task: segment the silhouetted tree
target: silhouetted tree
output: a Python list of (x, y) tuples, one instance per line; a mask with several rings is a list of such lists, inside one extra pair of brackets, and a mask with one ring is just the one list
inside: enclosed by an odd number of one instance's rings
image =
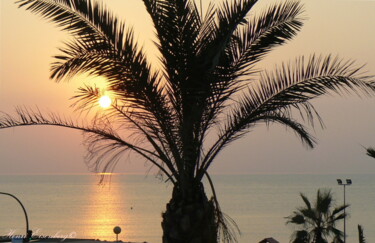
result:
[[(19, 5), (54, 22), (75, 38), (65, 44), (52, 66), (51, 78), (57, 81), (82, 73), (105, 77), (114, 99), (111, 109), (101, 112), (88, 124), (65, 119), (55, 114), (50, 116), (26, 108), (18, 109), (16, 116), (4, 115), (0, 121), (0, 128), (5, 128), (29, 125), (46, 125), (61, 126), (84, 131), (88, 152), (88, 158), (97, 170), (111, 171), (125, 152), (134, 152), (158, 168), (174, 187), (172, 197), (163, 214), (163, 242), (174, 243), (186, 242), (205, 243), (216, 242), (218, 237), (230, 243), (233, 235), (227, 225), (216, 200), (208, 200), (201, 182), (215, 159), (224, 148), (250, 131), (258, 124), (279, 123), (294, 131), (308, 147), (314, 147), (314, 139), (292, 111), (296, 110), (311, 126), (315, 118), (321, 120), (309, 100), (330, 92), (341, 94), (346, 91), (373, 93), (375, 89), (371, 82), (371, 77), (362, 75), (360, 69), (351, 61), (345, 61), (329, 56), (298, 57), (294, 62), (282, 64), (272, 72), (256, 68), (256, 64), (275, 48), (292, 39), (302, 27), (302, 5), (297, 1), (279, 1), (259, 14), (249, 13), (258, 0), (239, 0), (221, 3), (218, 7), (211, 3), (203, 16), (193, 0), (142, 0), (153, 22), (157, 39), (156, 44), (160, 52), (161, 66), (149, 63), (143, 49), (136, 44), (132, 29), (116, 17), (100, 3), (88, 0), (18, 0)], [(78, 110), (92, 109), (102, 92), (94, 87), (81, 87), (75, 105)], [(210, 133), (213, 143), (206, 143), (206, 138)]]
[(291, 242), (296, 243), (328, 243), (328, 238), (332, 238), (332, 242), (337, 243), (342, 242), (343, 232), (336, 228), (336, 224), (347, 216), (344, 210), (349, 205), (345, 205), (334, 207), (332, 194), (330, 190), (321, 190), (319, 189), (314, 203), (312, 204), (302, 192), (300, 195), (303, 200), (305, 205), (299, 208), (291, 215), (287, 217), (287, 224), (292, 224), (296, 226), (298, 230), (293, 233), (291, 238)]
[(360, 225), (358, 225), (358, 229), (359, 243), (366, 243), (365, 237), (363, 231), (363, 227)]

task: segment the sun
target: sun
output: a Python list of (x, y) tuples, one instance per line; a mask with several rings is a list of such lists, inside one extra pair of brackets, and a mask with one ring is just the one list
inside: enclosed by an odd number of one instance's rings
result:
[(101, 96), (98, 102), (101, 107), (104, 108), (109, 108), (107, 107), (111, 106), (112, 101), (110, 97), (106, 95), (102, 95), (104, 96)]

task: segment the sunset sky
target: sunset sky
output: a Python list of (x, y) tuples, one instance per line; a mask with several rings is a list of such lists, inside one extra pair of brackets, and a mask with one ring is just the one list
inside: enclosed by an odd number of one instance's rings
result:
[[(375, 98), (360, 98), (353, 96), (340, 97), (334, 95), (317, 99), (314, 103), (325, 123), (325, 128), (316, 127), (310, 130), (319, 142), (314, 150), (306, 149), (295, 135), (281, 126), (260, 126), (243, 138), (225, 149), (219, 156), (210, 171), (217, 173), (317, 173), (321, 174), (342, 173), (375, 173), (375, 159), (366, 156), (363, 146), (375, 146)], [(93, 78), (79, 77), (69, 82), (56, 83), (49, 79), (50, 64), (54, 61), (52, 56), (59, 53), (57, 48), (62, 46), (64, 41), (69, 40), (69, 34), (61, 31), (52, 24), (37, 15), (16, 7), (13, 0), (0, 0), (0, 112), (13, 113), (16, 106), (37, 107), (44, 112), (56, 112), (67, 117), (78, 117), (69, 106), (73, 103), (70, 99), (79, 86), (89, 82)], [(300, 33), (294, 40), (277, 49), (262, 62), (259, 67), (271, 69), (279, 62), (292, 60), (299, 55), (322, 54), (336, 54), (345, 59), (354, 59), (359, 65), (366, 64), (365, 70), (370, 74), (375, 74), (375, 1), (347, 0), (303, 0), (305, 7), (305, 24)], [(0, 130), (0, 174), (49, 173), (88, 173), (84, 160), (85, 151), (81, 133), (73, 130), (40, 126)], [(157, 62), (156, 50), (152, 43), (154, 32), (141, 0), (111, 0), (106, 2), (107, 6), (134, 28), (139, 44), (144, 45), (151, 61)], [(142, 173), (150, 169), (146, 163), (135, 156), (125, 156), (115, 172)], [(274, 1), (262, 0), (251, 14), (255, 14)], [(208, 4), (203, 0), (203, 7)]]

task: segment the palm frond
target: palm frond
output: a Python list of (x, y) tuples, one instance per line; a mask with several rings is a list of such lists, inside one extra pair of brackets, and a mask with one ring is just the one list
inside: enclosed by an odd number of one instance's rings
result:
[[(222, 129), (216, 142), (209, 152), (209, 156), (216, 155), (216, 151), (220, 150), (228, 143), (234, 140), (239, 133), (240, 137), (255, 121), (259, 122), (259, 118), (263, 118), (264, 122), (281, 121), (274, 119), (274, 114), (285, 114), (284, 121), (292, 121), (291, 116), (291, 109), (295, 108), (307, 119), (310, 124), (314, 124), (314, 118), (320, 119), (314, 108), (308, 101), (324, 94), (330, 91), (342, 94), (346, 92), (363, 93), (370, 96), (375, 91), (375, 87), (370, 82), (373, 77), (360, 75), (361, 67), (356, 68), (351, 61), (343, 61), (339, 59), (328, 56), (324, 58), (312, 55), (306, 63), (303, 57), (296, 60), (295, 65), (283, 65), (273, 73), (266, 72), (261, 78), (257, 86), (253, 87), (242, 99), (236, 107), (232, 109), (232, 113), (228, 115), (227, 122)], [(302, 140), (309, 146), (313, 146), (313, 140), (309, 139), (308, 134), (295, 129), (297, 127), (302, 128), (296, 123), (289, 123), (294, 125), (293, 129), (300, 135)], [(213, 147), (215, 146), (221, 147), (220, 149)]]
[[(168, 117), (168, 113), (164, 112), (159, 114), (156, 110), (156, 118), (151, 114), (147, 114), (143, 111), (138, 109), (140, 107), (125, 107), (119, 104), (116, 99), (115, 99), (111, 106), (111, 108), (105, 116), (108, 118), (113, 118), (115, 122), (125, 127), (128, 132), (133, 131), (142, 137), (153, 147), (158, 154), (160, 161), (166, 164), (171, 172), (175, 175), (176, 172), (172, 162), (171, 155), (174, 156), (176, 151), (174, 151), (176, 144), (174, 143), (170, 143), (174, 138), (169, 137), (169, 131), (173, 131), (172, 125), (168, 125), (168, 130), (165, 126), (172, 117)], [(85, 87), (81, 87), (77, 95), (72, 98), (76, 101), (73, 105), (76, 109), (82, 112), (87, 110), (89, 112), (100, 97), (100, 92), (97, 88), (89, 86)], [(148, 101), (153, 105), (159, 107), (159, 109), (164, 106), (161, 104), (157, 104), (158, 100)], [(152, 95), (148, 95), (149, 98), (155, 97)], [(166, 130), (165, 133), (161, 131)], [(99, 160), (97, 160), (98, 164)]]
[(122, 50), (123, 38), (125, 28), (123, 23), (121, 22), (101, 3), (84, 0), (18, 0), (19, 7), (26, 7), (26, 9), (35, 13), (39, 14), (45, 18), (50, 20), (55, 23), (64, 30), (76, 37), (87, 42), (100, 40), (108, 42), (115, 46), (117, 50)]
[(77, 90), (76, 95), (71, 98), (71, 100), (74, 100), (74, 103), (70, 106), (75, 108), (75, 111), (85, 112), (86, 111), (88, 112), (92, 110), (98, 103), (99, 98), (102, 94), (100, 90), (95, 85), (93, 86), (85, 85), (82, 87), (78, 88), (78, 92)]
[(348, 214), (349, 213), (342, 213), (338, 215), (336, 215), (336, 216), (332, 218), (332, 222), (335, 222), (342, 219), (347, 218)]
[[(88, 72), (94, 75), (106, 77), (109, 84), (109, 90), (116, 95), (117, 101), (121, 101), (125, 105), (137, 111), (137, 115), (140, 120), (147, 121), (147, 124), (155, 128), (154, 130), (163, 130), (168, 137), (169, 147), (175, 147), (174, 136), (171, 132), (175, 122), (174, 116), (168, 106), (168, 98), (163, 92), (164, 88), (159, 85), (159, 79), (157, 74), (151, 76), (149, 69), (145, 60), (141, 53), (136, 53), (134, 49), (136, 49), (133, 43), (132, 33), (131, 32), (126, 35), (123, 53), (124, 57), (112, 51), (111, 46), (98, 46), (99, 50), (94, 46), (79, 42), (70, 44), (65, 52), (68, 56), (64, 56), (57, 57), (66, 62), (56, 64), (54, 74), (61, 78), (67, 75), (74, 75), (79, 72)], [(92, 103), (96, 101), (96, 91), (80, 88), (80, 95), (73, 97), (78, 99), (79, 104), (78, 108), (82, 108), (92, 107)], [(177, 148), (173, 148), (174, 156), (178, 158)]]
[(300, 105), (312, 99), (322, 95), (330, 91), (342, 94), (346, 91), (355, 93), (362, 92), (366, 94), (370, 94), (374, 91), (374, 87), (369, 82), (372, 77), (360, 75), (361, 67), (353, 68), (354, 63), (350, 61), (344, 61), (328, 56), (324, 58), (312, 55), (306, 63), (303, 57), (296, 60), (295, 65), (288, 65), (284, 64), (273, 73), (265, 72), (262, 76), (258, 86), (252, 90), (246, 98), (252, 106), (254, 111), (263, 112), (282, 108), (291, 107), (305, 110), (310, 121), (313, 119), (314, 115), (308, 107), (301, 107)]
[(332, 202), (332, 194), (330, 190), (321, 190), (319, 189), (317, 193), (316, 202), (315, 208), (320, 212), (324, 214), (328, 214), (328, 210), (330, 209)]
[[(90, 125), (80, 124), (71, 120), (62, 117), (51, 112), (48, 116), (43, 115), (39, 109), (35, 110), (20, 107), (16, 109), (16, 117), (5, 113), (0, 118), (0, 129), (11, 128), (9, 127), (32, 126), (39, 125), (63, 127), (78, 130), (89, 136), (88, 158), (92, 159), (98, 154), (100, 158), (100, 163), (98, 159), (94, 164), (103, 163), (106, 170), (111, 167), (112, 164), (116, 162), (123, 152), (130, 151), (134, 152), (153, 164), (161, 170), (173, 181), (172, 175), (157, 161), (161, 159), (155, 152), (127, 141), (120, 137), (115, 131), (108, 121), (99, 117), (94, 117), (93, 121)], [(105, 161), (104, 158), (108, 158)]]
[(199, 104), (198, 110), (203, 118), (202, 131), (206, 131), (209, 126), (214, 123), (217, 116), (222, 106), (238, 89), (232, 70), (226, 69), (218, 66), (220, 59), (225, 58), (225, 49), (229, 42), (232, 34), (239, 26), (245, 22), (245, 17), (257, 1), (251, 0), (244, 1), (240, 0), (232, 3), (224, 3), (217, 13), (218, 20), (214, 22), (214, 18), (213, 6), (208, 10), (207, 14), (210, 18), (206, 17), (203, 22), (199, 37), (199, 48), (196, 59), (192, 68), (193, 72), (192, 77), (187, 86), (188, 97), (196, 95), (195, 102)]
[(198, 53), (199, 53), (204, 49), (206, 48), (207, 40), (210, 42), (214, 39), (214, 35), (211, 33), (215, 32), (217, 27), (216, 22), (216, 12), (217, 8), (214, 2), (210, 2), (207, 8), (205, 16), (201, 16), (202, 20), (199, 34), (198, 38)]
[(310, 211), (311, 208), (311, 204), (306, 195), (302, 193), (300, 193), (300, 195), (305, 204)]
[[(71, 34), (86, 42), (110, 42), (114, 45), (118, 44), (120, 46), (122, 45), (121, 30), (122, 25), (118, 21), (104, 6), (95, 2), (84, 0), (20, 0), (16, 2), (20, 7), (26, 7), (27, 10), (39, 14), (45, 18), (55, 22), (58, 26), (67, 31)], [(116, 48), (120, 50), (123, 48)]]
[(299, 210), (297, 211), (301, 212), (299, 213), (305, 217), (306, 221), (310, 221), (314, 222), (315, 221), (318, 219), (319, 215), (317, 215), (317, 211), (316, 208), (310, 208), (301, 207), (297, 209)]
[(371, 83), (373, 76), (366, 76), (362, 74), (363, 66), (356, 66), (354, 61), (346, 61), (330, 55), (325, 57), (312, 55), (306, 62), (304, 57), (297, 58), (293, 64), (283, 64), (273, 72), (264, 72), (260, 81), (260, 91), (268, 92), (284, 90), (283, 99), (291, 98), (292, 102), (298, 101), (302, 102), (324, 94), (329, 91), (341, 94), (352, 92), (358, 95), (360, 91), (366, 95), (372, 95), (375, 88)]
[(294, 213), (290, 216), (285, 218), (287, 218), (288, 219), (286, 223), (287, 224), (300, 224), (302, 225), (306, 223), (304, 215), (303, 215), (298, 212), (292, 212)]
[[(52, 77), (60, 80), (64, 77), (70, 77), (78, 73), (85, 72), (97, 76), (102, 76), (106, 77), (111, 91), (126, 99), (124, 103), (143, 104), (139, 107), (148, 110), (144, 107), (146, 96), (139, 93), (150, 89), (150, 85), (149, 80), (153, 80), (150, 74), (149, 67), (141, 50), (139, 50), (133, 39), (133, 34), (131, 30), (126, 31), (125, 25), (121, 23), (101, 5), (82, 0), (77, 1), (65, 0), (43, 0), (39, 1), (31, 0), (19, 0), (20, 7), (27, 6), (27, 9), (36, 12), (60, 25), (77, 37), (77, 40), (66, 44), (66, 48), (62, 49), (63, 55), (55, 56), (59, 61), (55, 62), (52, 67)], [(159, 111), (154, 113), (164, 113)]]
[[(131, 36), (127, 42), (129, 50), (128, 52), (129, 56), (125, 58), (115, 58), (115, 55), (109, 55), (106, 61), (106, 55), (99, 51), (95, 53), (93, 57), (88, 56), (83, 60), (84, 64), (82, 64), (82, 57), (73, 58), (73, 62), (69, 61), (59, 67), (63, 67), (63, 74), (67, 70), (72, 76), (77, 72), (82, 72), (87, 71), (92, 74), (106, 77), (109, 84), (108, 90), (113, 93), (117, 101), (137, 112), (132, 112), (136, 116), (141, 124), (153, 127), (155, 131), (164, 130), (169, 137), (169, 146), (174, 146), (173, 141), (173, 134), (169, 133), (167, 128), (173, 127), (174, 121), (173, 116), (167, 105), (168, 100), (163, 93), (163, 89), (158, 83), (157, 73), (153, 77), (149, 77), (149, 71), (141, 56), (132, 56), (132, 51)], [(87, 108), (91, 108), (96, 101), (98, 94), (98, 90), (92, 90), (85, 88), (81, 88), (78, 95), (74, 97), (77, 100), (75, 104), (77, 108), (83, 110)], [(77, 55), (82, 55), (79, 51)], [(74, 64), (78, 60), (77, 66)], [(175, 151), (174, 156), (178, 155)], [(91, 52), (95, 51), (89, 48)], [(122, 59), (121, 63), (118, 59)]]
[(61, 54), (55, 56), (56, 61), (51, 65), (51, 78), (59, 81), (64, 78), (68, 79), (79, 73), (87, 73), (92, 75), (105, 77), (110, 83), (114, 87), (121, 85), (126, 82), (134, 82), (139, 77), (135, 75), (142, 71), (147, 73), (148, 67), (141, 50), (139, 50), (133, 39), (133, 32), (129, 29), (126, 34), (120, 38), (123, 43), (120, 50), (115, 46), (108, 42), (87, 42), (79, 39), (66, 43), (64, 48), (60, 48)]
[(347, 207), (348, 209), (349, 205), (342, 205), (337, 207), (332, 211), (331, 215), (332, 213), (332, 216), (336, 216), (337, 214), (343, 212)]
[(20, 7), (25, 7), (29, 10), (38, 14), (56, 23), (65, 30), (69, 31), (77, 40), (66, 43), (64, 48), (60, 49), (63, 54), (55, 56), (57, 60), (52, 66), (52, 72), (51, 77), (58, 81), (65, 77), (70, 77), (78, 73), (87, 72), (93, 75), (106, 77), (110, 83), (113, 90), (117, 92), (123, 91), (125, 87), (132, 86), (140, 79), (147, 80), (150, 72), (142, 50), (138, 48), (134, 41), (133, 30), (129, 29), (112, 14), (101, 4), (85, 0), (21, 0), (17, 2)]
[(223, 213), (219, 204), (215, 188), (212, 180), (208, 173), (206, 171), (205, 175), (209, 183), (213, 195), (212, 200), (215, 202), (216, 219), (218, 226), (219, 231), (218, 234), (218, 238), (221, 238), (224, 243), (238, 242), (237, 237), (237, 235), (240, 235), (241, 233), (238, 226), (234, 220), (227, 215)]
[(167, 74), (168, 74), (167, 79), (171, 83), (172, 87), (176, 92), (180, 88), (179, 83), (185, 81), (188, 75), (187, 71), (189, 71), (188, 67), (192, 65), (191, 61), (195, 61), (191, 57), (195, 55), (196, 51), (196, 40), (197, 42), (200, 26), (200, 18), (194, 2), (188, 0), (176, 1), (148, 0), (144, 0), (144, 4), (154, 23), (159, 43), (159, 49), (162, 54), (162, 61)]
[[(241, 25), (247, 22), (246, 17), (249, 12), (255, 4), (256, 4), (257, 0), (237, 0), (230, 3), (228, 2), (224, 2), (221, 8), (217, 12), (217, 21), (216, 28), (206, 28), (210, 33), (210, 35), (203, 33), (202, 35), (207, 37), (200, 40), (205, 44), (201, 48), (199, 56), (199, 60), (196, 67), (200, 70), (205, 70), (209, 73), (219, 64), (220, 58), (224, 53), (224, 51), (230, 41), (233, 34), (237, 29)], [(207, 26), (213, 26), (211, 24)]]
[(344, 243), (343, 239), (344, 237), (344, 233), (340, 230), (336, 228), (332, 227), (331, 226), (329, 230), (333, 233), (334, 238), (333, 236), (333, 238), (332, 243)]
[(270, 7), (263, 13), (250, 19), (245, 27), (236, 31), (232, 38), (231, 44), (228, 49), (228, 55), (233, 59), (231, 64), (225, 66), (228, 66), (240, 76), (251, 74), (249, 71), (255, 63), (259, 61), (275, 47), (283, 44), (287, 41), (292, 39), (302, 27), (304, 18), (300, 17), (303, 11), (303, 7), (299, 2), (288, 1), (276, 4)]

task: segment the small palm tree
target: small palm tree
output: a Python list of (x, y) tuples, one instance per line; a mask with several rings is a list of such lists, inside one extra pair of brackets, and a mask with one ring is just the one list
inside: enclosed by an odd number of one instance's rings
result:
[(367, 148), (367, 155), (371, 157), (375, 158), (375, 149), (370, 147), (371, 148)]
[(303, 200), (305, 205), (299, 208), (291, 215), (287, 217), (287, 224), (293, 224), (299, 229), (293, 233), (291, 238), (291, 242), (296, 243), (328, 243), (328, 238), (332, 238), (332, 242), (337, 243), (342, 242), (343, 232), (336, 228), (336, 224), (342, 220), (347, 216), (345, 210), (349, 205), (345, 205), (334, 207), (332, 194), (330, 190), (322, 190), (318, 189), (316, 199), (313, 205), (303, 193), (299, 194)]
[(364, 237), (363, 227), (360, 225), (358, 225), (358, 231), (359, 243), (366, 243), (365, 236)]
[[(221, 151), (232, 142), (240, 138), (260, 124), (279, 123), (294, 131), (304, 144), (313, 148), (315, 141), (301, 120), (311, 125), (315, 119), (321, 120), (310, 100), (330, 92), (342, 93), (346, 91), (375, 93), (375, 88), (371, 77), (361, 74), (361, 69), (352, 62), (329, 56), (298, 57), (294, 62), (282, 64), (272, 72), (260, 70), (256, 66), (270, 51), (294, 38), (303, 25), (301, 14), (303, 9), (299, 1), (279, 1), (261, 13), (248, 15), (258, 0), (240, 0), (224, 2), (220, 7), (211, 2), (204, 16), (193, 0), (142, 0), (153, 22), (160, 54), (161, 65), (149, 63), (144, 50), (135, 43), (133, 30), (101, 4), (93, 0), (18, 0), (19, 5), (54, 22), (74, 37), (64, 45), (52, 66), (51, 78), (57, 81), (82, 73), (105, 77), (114, 100), (111, 107), (104, 112), (99, 111), (97, 116), (89, 123), (67, 120), (55, 114), (47, 116), (38, 111), (18, 108), (16, 116), (5, 115), (0, 118), (0, 128), (34, 125), (51, 125), (77, 129), (84, 132), (88, 151), (88, 160), (98, 170), (111, 171), (126, 152), (132, 152), (139, 155), (157, 168), (173, 186), (173, 195), (163, 215), (163, 242), (174, 243), (216, 243), (219, 235), (228, 242), (234, 240), (216, 200), (208, 200), (202, 182), (203, 177), (209, 178), (208, 170)], [(85, 110), (94, 107), (102, 92), (94, 87), (85, 86), (79, 90), (75, 105), (78, 110)], [(296, 114), (301, 114), (304, 119), (297, 120)], [(206, 142), (209, 135), (211, 143)]]

